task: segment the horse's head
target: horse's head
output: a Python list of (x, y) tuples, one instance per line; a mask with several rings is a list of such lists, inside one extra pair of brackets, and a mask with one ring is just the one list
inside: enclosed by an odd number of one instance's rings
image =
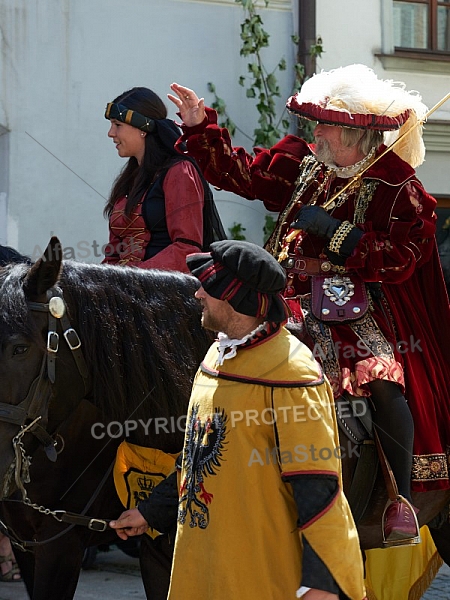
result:
[[(0, 479), (3, 483), (0, 495), (4, 496), (17, 484), (20, 488), (21, 479), (26, 480), (27, 462), (27, 453), (22, 437), (29, 445), (32, 433), (35, 446), (38, 441), (45, 446), (49, 456), (53, 461), (56, 457), (53, 441), (48, 432), (49, 420), (49, 405), (54, 392), (56, 360), (65, 362), (71, 352), (62, 342), (62, 335), (67, 335), (69, 345), (75, 346), (77, 342), (72, 333), (68, 333), (66, 308), (61, 292), (57, 285), (61, 270), (61, 246), (57, 238), (52, 238), (42, 257), (33, 265), (24, 264), (10, 265), (0, 271), (0, 376), (2, 384), (0, 388)], [(69, 392), (69, 396), (84, 396), (79, 384)]]
[[(78, 263), (73, 261), (61, 261), (61, 247), (57, 238), (52, 238), (43, 256), (33, 265), (12, 265), (0, 270), (0, 372), (2, 384), (0, 391), (0, 489), (15, 456), (17, 465), (31, 446), (40, 442), (51, 451), (52, 443), (48, 438), (84, 398), (96, 406), (103, 420), (95, 431), (95, 436), (102, 434), (105, 440), (131, 434), (132, 443), (174, 453), (181, 451), (184, 434), (181, 424), (186, 413), (193, 377), (211, 341), (211, 335), (202, 328), (200, 306), (194, 295), (199, 283), (192, 276), (174, 272)], [(87, 443), (93, 432), (86, 431)], [(25, 445), (20, 445), (23, 436)]]

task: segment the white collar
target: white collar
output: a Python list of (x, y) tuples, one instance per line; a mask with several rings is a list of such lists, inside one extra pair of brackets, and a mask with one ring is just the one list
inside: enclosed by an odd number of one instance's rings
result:
[(220, 366), (224, 364), (224, 360), (234, 358), (237, 353), (237, 348), (245, 343), (256, 334), (265, 329), (267, 322), (264, 322), (241, 339), (231, 339), (225, 333), (221, 332), (218, 333), (218, 345), (219, 353), (216, 364)]

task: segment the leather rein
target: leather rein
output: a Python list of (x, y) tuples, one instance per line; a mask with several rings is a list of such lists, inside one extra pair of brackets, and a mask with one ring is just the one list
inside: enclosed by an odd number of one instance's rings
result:
[(6, 475), (3, 484), (3, 498), (7, 495), (13, 475), (17, 487), (23, 496), (21, 502), (43, 514), (50, 515), (60, 522), (72, 523), (69, 527), (54, 537), (42, 542), (20, 540), (15, 534), (11, 536), (5, 524), (0, 521), (0, 526), (10, 537), (14, 545), (24, 550), (26, 546), (34, 546), (49, 542), (64, 534), (75, 525), (85, 526), (93, 531), (100, 532), (107, 530), (108, 521), (87, 517), (85, 513), (98, 495), (112, 469), (112, 464), (80, 515), (61, 510), (51, 510), (31, 502), (27, 495), (25, 484), (30, 482), (30, 473), (31, 457), (27, 456), (22, 440), (25, 434), (32, 433), (43, 446), (48, 458), (53, 462), (57, 460), (56, 442), (46, 430), (48, 408), (52, 392), (52, 386), (56, 380), (56, 360), (60, 344), (60, 336), (56, 329), (59, 322), (61, 326), (62, 336), (70, 350), (87, 392), (89, 372), (81, 347), (81, 341), (76, 331), (72, 328), (67, 313), (67, 308), (60, 289), (52, 288), (47, 291), (47, 302), (28, 302), (28, 307), (32, 311), (48, 313), (47, 343), (38, 376), (33, 380), (25, 399), (16, 406), (0, 402), (0, 421), (20, 426), (19, 431), (12, 440), (15, 458)]

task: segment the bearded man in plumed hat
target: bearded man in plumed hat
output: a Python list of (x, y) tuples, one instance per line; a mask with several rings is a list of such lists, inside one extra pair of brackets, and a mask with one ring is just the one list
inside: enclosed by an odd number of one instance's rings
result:
[(428, 112), (418, 93), (406, 90), (403, 83), (379, 79), (371, 68), (357, 64), (315, 74), (286, 104), (290, 113), (315, 122), (313, 145), (291, 134), (269, 149), (255, 148), (253, 156), (240, 147), (233, 147), (228, 131), (218, 126), (216, 111), (206, 107), (193, 90), (173, 83), (170, 98), (176, 105), (183, 120), (183, 135), (179, 142), (184, 142), (211, 184), (251, 200), (260, 199), (268, 210), (279, 212), (279, 220), (266, 247), (282, 264), (288, 276), (284, 294), (296, 318), (304, 320), (316, 356), (320, 359), (336, 396), (350, 399), (370, 397), (373, 405), (373, 421), (383, 450), (396, 480), (383, 516), (384, 545), (409, 545), (419, 542), (419, 527), (411, 491), (449, 490), (448, 454), (450, 445), (450, 389), (448, 367), (450, 360), (450, 310), (435, 242), (436, 200), (427, 193), (413, 170), (424, 161), (425, 150), (422, 138), (422, 122)]

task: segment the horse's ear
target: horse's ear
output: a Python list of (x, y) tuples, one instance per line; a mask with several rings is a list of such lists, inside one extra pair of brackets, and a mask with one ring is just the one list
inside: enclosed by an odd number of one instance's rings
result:
[(61, 271), (62, 257), (62, 249), (61, 244), (58, 238), (53, 236), (50, 240), (46, 249), (43, 254), (30, 269), (24, 281), (23, 287), (25, 294), (28, 298), (42, 295), (50, 288), (54, 286), (58, 280)]

